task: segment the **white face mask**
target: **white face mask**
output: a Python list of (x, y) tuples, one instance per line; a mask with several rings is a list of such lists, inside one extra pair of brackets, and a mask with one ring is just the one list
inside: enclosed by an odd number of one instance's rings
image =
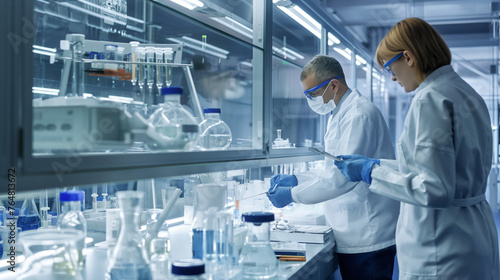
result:
[(314, 97), (311, 99), (307, 98), (307, 101), (310, 108), (315, 112), (321, 115), (327, 114), (334, 110), (336, 106), (335, 102), (334, 101), (335, 98), (337, 93), (335, 93), (333, 98), (327, 103), (325, 104), (323, 101), (323, 96), (328, 88), (330, 84), (329, 82), (327, 86), (327, 87), (321, 96)]

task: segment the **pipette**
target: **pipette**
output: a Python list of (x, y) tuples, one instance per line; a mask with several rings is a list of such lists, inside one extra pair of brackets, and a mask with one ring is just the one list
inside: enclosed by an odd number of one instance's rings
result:
[(310, 150), (316, 153), (321, 154), (327, 157), (334, 159), (336, 161), (343, 161), (343, 159), (339, 157), (334, 156), (329, 153), (325, 151), (321, 151), (318, 149), (313, 147), (309, 147), (309, 151)]

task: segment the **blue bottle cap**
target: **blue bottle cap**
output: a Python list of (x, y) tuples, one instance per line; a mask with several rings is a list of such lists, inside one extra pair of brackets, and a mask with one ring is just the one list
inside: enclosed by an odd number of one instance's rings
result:
[(219, 108), (205, 108), (204, 111), (205, 114), (210, 113), (219, 113), (219, 114), (221, 113), (221, 109)]
[(266, 222), (270, 222), (274, 221), (274, 214), (270, 212), (248, 212), (242, 214), (242, 219), (244, 222), (261, 223)]
[(77, 191), (71, 191), (61, 192), (60, 195), (60, 200), (61, 202), (66, 201), (80, 201), (84, 200), (84, 192), (80, 190), (75, 190)]
[(178, 94), (182, 95), (183, 93), (183, 88), (181, 87), (164, 87), (161, 89), (161, 93), (162, 95), (173, 94)]
[(172, 263), (171, 270), (172, 274), (179, 275), (200, 275), (205, 273), (205, 266), (202, 260), (196, 259), (182, 259), (180, 260), (175, 261)]

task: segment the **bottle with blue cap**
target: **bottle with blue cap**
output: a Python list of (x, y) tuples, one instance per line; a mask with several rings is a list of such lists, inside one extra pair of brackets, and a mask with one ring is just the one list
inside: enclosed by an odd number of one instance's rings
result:
[(277, 273), (278, 263), (276, 256), (270, 244), (270, 224), (274, 219), (274, 214), (269, 212), (248, 212), (241, 215), (247, 231), (246, 241), (241, 252), (239, 261), (244, 279), (268, 279), (276, 276)]
[(58, 227), (61, 229), (72, 229), (83, 232), (84, 239), (77, 241), (78, 257), (78, 264), (80, 269), (83, 269), (84, 261), (84, 253), (86, 245), (85, 243), (85, 239), (87, 235), (87, 224), (84, 216), (81, 210), (81, 203), (84, 199), (84, 192), (80, 190), (72, 190), (59, 193), (59, 199), (61, 203), (61, 213), (59, 218), (58, 216)]
[(162, 149), (181, 150), (185, 149), (186, 145), (193, 142), (196, 143), (197, 139), (194, 135), (197, 136), (198, 130), (198, 122), (192, 114), (181, 105), (180, 100), (183, 90), (181, 87), (163, 87), (161, 91), (164, 98), (164, 103), (152, 114), (148, 120), (149, 123), (147, 131), (147, 135), (154, 141), (147, 146), (152, 149)]
[(206, 279), (205, 276), (205, 265), (203, 261), (198, 259), (182, 259), (173, 262), (171, 268), (171, 273), (173, 277), (172, 279), (179, 280), (202, 280)]
[(198, 143), (202, 150), (222, 150), (227, 149), (230, 145), (232, 141), (232, 136), (231, 131), (228, 125), (220, 119), (221, 108), (204, 108), (204, 114), (205, 120), (199, 124), (200, 134)]

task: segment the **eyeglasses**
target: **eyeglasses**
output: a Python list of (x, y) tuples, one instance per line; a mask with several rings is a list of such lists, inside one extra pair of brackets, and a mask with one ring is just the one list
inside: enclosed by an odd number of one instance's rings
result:
[(305, 96), (309, 99), (311, 99), (316, 96), (315, 91), (319, 90), (320, 89), (324, 86), (328, 84), (331, 80), (336, 79), (338, 79), (342, 77), (342, 75), (340, 75), (335, 77), (334, 77), (325, 81), (314, 87), (303, 92)]
[(404, 52), (402, 52), (397, 55), (384, 64), (383, 67), (387, 72), (393, 76), (396, 76), (392, 70), (390, 66), (391, 64), (397, 60), (402, 57), (403, 53)]

